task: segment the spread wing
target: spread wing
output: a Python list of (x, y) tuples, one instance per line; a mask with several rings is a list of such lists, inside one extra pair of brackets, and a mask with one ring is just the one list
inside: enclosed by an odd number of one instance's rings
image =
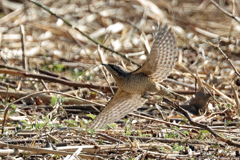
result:
[(119, 88), (117, 92), (115, 95), (108, 103), (101, 113), (87, 126), (87, 128), (94, 129), (100, 128), (112, 123), (122, 118), (129, 113), (133, 112), (135, 110), (143, 105), (147, 100), (148, 99), (143, 98), (139, 95), (135, 94), (132, 94), (128, 92), (126, 92), (120, 89)]
[(135, 71), (133, 74), (142, 72), (147, 75), (148, 75), (153, 78), (154, 78), (155, 81), (159, 82), (165, 79), (169, 74), (174, 66), (177, 54), (177, 44), (175, 40), (174, 34), (172, 32), (170, 28), (169, 30), (167, 25), (161, 25), (163, 26), (159, 27), (158, 32), (155, 37), (151, 50), (150, 55), (149, 55), (147, 60), (146, 61), (142, 66), (142, 67)]

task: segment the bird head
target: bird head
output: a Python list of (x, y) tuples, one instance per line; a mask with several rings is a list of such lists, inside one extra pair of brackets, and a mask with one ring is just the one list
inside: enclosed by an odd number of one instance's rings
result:
[(105, 66), (106, 69), (112, 74), (115, 79), (115, 80), (126, 77), (126, 76), (128, 72), (122, 67), (117, 65), (109, 64), (103, 64), (101, 65)]

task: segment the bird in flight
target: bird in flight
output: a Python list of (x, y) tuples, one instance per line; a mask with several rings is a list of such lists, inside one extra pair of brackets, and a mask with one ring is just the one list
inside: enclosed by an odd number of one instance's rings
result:
[(94, 129), (100, 128), (112, 123), (122, 118), (126, 115), (136, 110), (144, 104), (147, 100), (146, 96), (150, 93), (154, 92), (158, 95), (166, 97), (173, 100), (182, 101), (188, 100), (185, 97), (171, 91), (170, 91), (159, 83), (168, 77), (174, 66), (177, 55), (177, 44), (173, 32), (169, 29), (167, 25), (162, 25), (158, 30), (153, 43), (150, 54), (147, 59), (141, 67), (134, 71), (130, 72), (120, 66), (111, 64), (103, 64), (106, 68), (113, 76), (118, 86), (118, 90), (112, 99), (108, 102), (106, 106), (100, 114), (89, 124), (88, 124), (87, 128)]

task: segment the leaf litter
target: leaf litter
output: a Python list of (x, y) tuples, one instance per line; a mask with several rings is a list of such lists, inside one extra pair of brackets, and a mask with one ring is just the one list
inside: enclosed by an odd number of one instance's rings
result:
[[(238, 92), (240, 84), (239, 77), (240, 48), (239, 43), (239, 21), (240, 1), (182, 1), (158, 1), (154, 0), (148, 1), (87, 1), (43, 0), (39, 1), (29, 0), (23, 2), (19, 0), (12, 1), (4, 0), (0, 8), (0, 88), (0, 99), (2, 132), (0, 146), (2, 147), (0, 154), (2, 159), (95, 159), (230, 159), (237, 159), (239, 155), (239, 96)], [(189, 101), (184, 104), (178, 104), (164, 100), (159, 96), (153, 95), (144, 106), (115, 123), (98, 130), (85, 130), (85, 126), (100, 112), (116, 91), (117, 87), (112, 76), (101, 67), (101, 63), (113, 63), (120, 64), (131, 71), (137, 68), (146, 60), (153, 40), (153, 27), (158, 26), (158, 22), (168, 24), (172, 28), (178, 43), (178, 60), (174, 70), (162, 84), (172, 90), (188, 97)]]

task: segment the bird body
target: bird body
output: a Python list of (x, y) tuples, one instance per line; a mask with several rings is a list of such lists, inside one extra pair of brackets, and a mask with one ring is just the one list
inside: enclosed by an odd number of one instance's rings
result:
[(160, 84), (158, 83), (160, 82), (167, 77), (167, 76), (171, 71), (174, 65), (176, 58), (177, 52), (177, 48), (174, 36), (170, 28), (169, 30), (167, 25), (163, 26), (159, 28), (157, 35), (155, 37), (153, 45), (149, 56), (145, 63), (138, 69), (132, 72), (127, 71), (127, 70), (120, 66), (111, 64), (103, 64), (106, 68), (113, 76), (118, 86), (118, 90), (112, 99), (108, 103), (104, 109), (87, 127), (93, 129), (100, 128), (106, 125), (114, 122), (120, 119), (126, 115), (132, 112), (143, 105), (147, 101), (146, 97), (149, 92), (154, 92), (159, 95), (167, 97), (173, 100), (186, 101), (185, 97), (171, 91), (170, 91)]
[(118, 86), (118, 87), (127, 92), (133, 93), (134, 94), (138, 94), (142, 95), (146, 93), (147, 91), (152, 92), (156, 92), (158, 91), (157, 86), (158, 86), (156, 82), (151, 78), (143, 73), (132, 74), (130, 71), (130, 73), (126, 73), (124, 78), (120, 79), (121, 80), (115, 79)]
[(132, 74), (130, 73), (128, 77), (122, 81), (118, 83), (117, 83), (120, 88), (125, 91), (128, 92), (135, 94), (139, 94), (142, 95), (146, 93), (147, 92), (156, 92), (160, 89), (158, 89), (158, 85), (154, 80), (143, 73)]

